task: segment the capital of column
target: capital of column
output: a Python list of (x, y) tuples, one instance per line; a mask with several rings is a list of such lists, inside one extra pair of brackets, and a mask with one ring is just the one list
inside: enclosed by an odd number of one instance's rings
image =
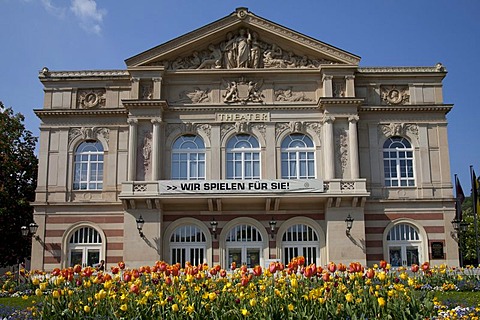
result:
[(359, 120), (359, 116), (357, 115), (353, 115), (349, 117), (348, 120), (351, 123), (357, 123)]
[(354, 80), (355, 78), (355, 76), (353, 75), (346, 75), (345, 78), (347, 80)]
[(130, 81), (133, 83), (136, 83), (140, 81), (140, 78), (136, 77), (132, 77)]
[(331, 75), (325, 75), (325, 73), (322, 77), (322, 81), (326, 81), (334, 79), (333, 78), (333, 76)]
[(134, 125), (138, 124), (138, 119), (134, 118), (129, 118), (128, 117), (127, 122), (129, 125)]
[(335, 117), (329, 115), (325, 115), (327, 116), (324, 116), (323, 121), (324, 124), (331, 124), (335, 121)]
[(159, 124), (163, 123), (163, 119), (160, 117), (155, 118), (151, 119), (151, 122), (154, 126), (155, 124)]
[(160, 82), (164, 79), (161, 77), (153, 77), (152, 80), (154, 82)]

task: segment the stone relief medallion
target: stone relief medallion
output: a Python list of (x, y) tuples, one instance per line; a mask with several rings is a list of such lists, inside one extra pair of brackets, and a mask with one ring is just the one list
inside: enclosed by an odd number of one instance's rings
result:
[(260, 91), (260, 87), (263, 85), (263, 81), (258, 82), (248, 81), (244, 79), (240, 79), (239, 81), (223, 81), (226, 88), (226, 92), (223, 96), (224, 100), (224, 103), (238, 103), (245, 104), (248, 102), (255, 102), (259, 103), (263, 102), (263, 95)]
[(89, 90), (79, 90), (78, 93), (78, 105), (82, 108), (86, 108), (86, 109), (98, 107), (104, 107), (105, 105), (105, 89), (91, 89)]
[(386, 104), (390, 105), (394, 105), (405, 104), (409, 99), (408, 88), (406, 87), (398, 88), (394, 86), (392, 87), (382, 87), (382, 99)]

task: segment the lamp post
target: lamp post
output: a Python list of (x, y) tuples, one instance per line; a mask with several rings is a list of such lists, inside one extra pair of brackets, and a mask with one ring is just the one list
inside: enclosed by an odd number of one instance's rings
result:
[(144, 238), (144, 235), (142, 231), (145, 221), (142, 216), (141, 214), (136, 220), (137, 229), (141, 238)]
[(354, 219), (349, 213), (346, 219), (345, 218), (346, 226), (346, 234), (349, 238), (350, 235), (350, 232), (353, 226)]

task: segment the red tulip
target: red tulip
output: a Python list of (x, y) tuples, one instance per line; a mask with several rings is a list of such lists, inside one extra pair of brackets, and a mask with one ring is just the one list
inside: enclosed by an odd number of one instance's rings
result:
[(277, 268), (277, 264), (275, 262), (271, 262), (269, 265), (269, 272), (271, 273), (275, 273)]
[(334, 273), (336, 271), (336, 267), (335, 263), (331, 262), (328, 265), (327, 269), (332, 273)]
[(262, 273), (262, 267), (258, 265), (256, 265), (253, 269), (253, 274), (256, 276), (260, 276)]
[(369, 268), (366, 272), (366, 274), (365, 274), (367, 278), (372, 279), (375, 275), (375, 271), (373, 269)]
[(419, 271), (419, 266), (417, 264), (413, 264), (411, 267), (411, 271), (415, 273)]
[(385, 260), (381, 260), (379, 263), (379, 265), (381, 269), (386, 269), (387, 266), (387, 262)]
[(125, 269), (125, 263), (123, 261), (119, 261), (121, 262), (118, 262), (118, 265), (121, 270)]

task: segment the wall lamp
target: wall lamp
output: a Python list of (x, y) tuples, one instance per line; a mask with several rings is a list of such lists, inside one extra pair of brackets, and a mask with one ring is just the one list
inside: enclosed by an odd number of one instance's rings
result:
[(30, 236), (32, 237), (36, 234), (38, 227), (38, 225), (34, 222), (33, 222), (29, 224), (27, 228), (27, 226), (22, 226), (21, 228), (21, 232), (22, 236), (26, 237)]
[(213, 217), (212, 221), (210, 221), (211, 228), (211, 232), (215, 239), (217, 238), (217, 227), (218, 223)]
[(144, 238), (144, 235), (142, 231), (145, 221), (142, 216), (141, 214), (139, 217), (139, 218), (136, 219), (136, 223), (139, 234), (141, 238)]
[(272, 220), (269, 221), (269, 224), (271, 233), (271, 237), (274, 238), (276, 226), (277, 222), (275, 221), (273, 217), (272, 216)]
[(353, 219), (349, 213), (346, 219), (345, 218), (346, 228), (346, 235), (349, 236), (350, 236), (350, 232), (352, 228), (354, 220), (354, 217)]
[(468, 224), (468, 223), (463, 221), (456, 218), (450, 222), (452, 223), (454, 229), (457, 233), (457, 234), (461, 232), (465, 232), (467, 230)]

